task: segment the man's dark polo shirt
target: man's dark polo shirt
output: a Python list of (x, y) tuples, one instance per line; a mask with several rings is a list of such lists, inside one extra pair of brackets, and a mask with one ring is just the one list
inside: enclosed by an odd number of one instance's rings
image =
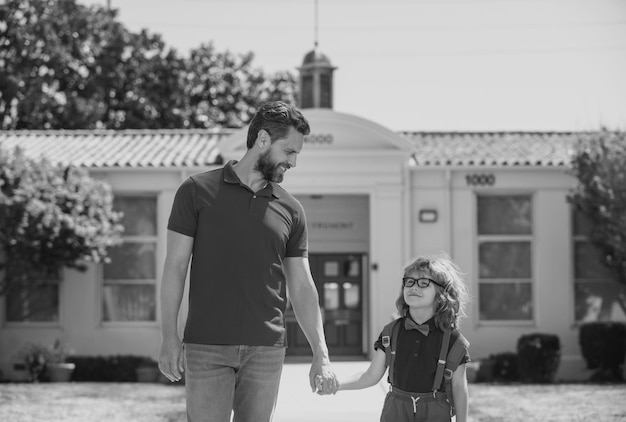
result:
[(168, 229), (194, 238), (190, 277), (189, 312), (183, 340), (188, 343), (223, 345), (245, 345), (286, 346), (284, 319), (286, 303), (286, 279), (282, 264), (284, 257), (303, 257), (308, 255), (306, 220), (303, 208), (295, 198), (277, 184), (269, 183), (261, 190), (255, 193), (240, 181), (233, 168), (234, 160), (223, 168), (191, 176), (181, 184), (176, 194), (168, 225)]
[[(403, 391), (419, 393), (426, 393), (432, 390), (444, 332), (436, 327), (433, 317), (424, 323), (429, 325), (429, 335), (425, 336), (417, 330), (404, 330), (404, 320), (400, 322), (400, 326), (396, 348), (396, 356), (394, 366), (394, 386)], [(448, 353), (460, 333), (455, 328), (451, 334)], [(382, 332), (374, 345), (375, 349), (386, 350), (382, 343)], [(470, 358), (467, 348), (465, 354), (461, 361), (462, 364), (469, 362)], [(442, 391), (442, 385), (438, 388)]]

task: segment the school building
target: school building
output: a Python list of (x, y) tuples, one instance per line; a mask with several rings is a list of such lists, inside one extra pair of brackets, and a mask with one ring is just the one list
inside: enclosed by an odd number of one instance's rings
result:
[[(585, 238), (585, 225), (572, 211), (565, 198), (577, 181), (568, 172), (569, 161), (578, 139), (588, 133), (554, 132), (393, 132), (375, 122), (332, 110), (333, 67), (327, 57), (315, 50), (306, 55), (300, 70), (301, 106), (313, 129), (295, 168), (288, 172), (282, 185), (301, 201), (307, 213), (311, 269), (317, 283), (331, 358), (367, 358), (382, 327), (393, 317), (404, 265), (417, 255), (447, 252), (465, 272), (473, 298), (461, 329), (470, 342), (474, 361), (498, 352), (515, 351), (519, 336), (531, 333), (551, 333), (560, 337), (562, 357), (557, 379), (576, 380), (589, 378), (578, 342), (578, 326), (584, 321), (626, 320), (618, 295), (624, 291), (597, 263), (597, 255)], [(187, 176), (216, 168), (244, 154), (247, 127), (239, 130), (13, 131), (0, 133), (0, 142), (5, 147), (20, 146), (30, 155), (86, 168), (92, 177), (108, 182), (114, 190), (117, 208), (125, 213), (123, 244), (111, 251), (111, 264), (90, 265), (85, 273), (67, 269), (25, 301), (16, 295), (0, 298), (0, 369), (9, 367), (15, 353), (25, 342), (53, 343), (57, 338), (79, 355), (133, 354), (156, 357), (160, 342), (158, 289), (165, 255), (167, 221), (176, 189)], [(311, 353), (290, 309), (286, 316), (290, 357)], [(180, 316), (181, 330), (185, 322), (186, 298)]]

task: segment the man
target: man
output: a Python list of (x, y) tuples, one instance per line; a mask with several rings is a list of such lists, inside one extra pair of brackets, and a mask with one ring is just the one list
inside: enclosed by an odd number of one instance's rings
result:
[[(241, 161), (231, 161), (222, 168), (188, 177), (177, 190), (168, 225), (167, 248), (161, 291), (162, 343), (159, 358), (160, 371), (171, 381), (178, 381), (185, 370), (187, 413), (189, 421), (229, 421), (232, 410), (236, 422), (271, 420), (276, 400), (286, 347), (284, 317), (288, 294), (297, 319), (312, 348), (313, 360), (309, 376), (312, 390), (320, 389), (323, 394), (336, 393), (338, 385), (330, 365), (316, 289), (309, 269), (306, 221), (303, 206), (279, 185), (288, 169), (296, 166), (296, 160), (303, 147), (304, 137), (310, 133), (309, 124), (300, 111), (282, 101), (263, 104), (250, 122), (247, 140), (247, 150)], [(183, 347), (177, 332), (177, 319), (190, 257), (191, 263), (188, 316), (185, 328)]]

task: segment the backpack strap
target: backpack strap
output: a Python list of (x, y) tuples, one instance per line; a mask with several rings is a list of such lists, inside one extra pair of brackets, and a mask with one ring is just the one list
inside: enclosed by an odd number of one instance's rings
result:
[(451, 334), (451, 330), (445, 330), (440, 351), (435, 377), (434, 379), (432, 391), (436, 394), (443, 379), (444, 371), (446, 364), (448, 353), (448, 348), (450, 340)]
[(448, 353), (443, 377), (444, 377), (444, 382), (443, 387), (446, 394), (446, 398), (450, 406), (450, 416), (454, 416), (456, 413), (453, 394), (452, 381), (453, 374), (459, 366), (461, 361), (465, 355), (466, 351), (469, 347), (469, 343), (459, 331), (457, 338), (452, 345)]
[(394, 369), (397, 341), (400, 325), (399, 323), (402, 318), (398, 318), (385, 326), (382, 332), (382, 344), (385, 348), (385, 366), (389, 368), (388, 373), (388, 382), (393, 386)]

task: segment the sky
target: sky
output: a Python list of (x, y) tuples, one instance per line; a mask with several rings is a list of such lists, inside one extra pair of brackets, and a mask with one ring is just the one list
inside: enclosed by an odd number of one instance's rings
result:
[[(334, 110), (366, 118), (395, 131), (557, 131), (611, 129), (626, 129), (626, 0), (167, 0), (108, 0), (121, 22), (135, 33), (143, 28), (162, 35), (165, 43), (186, 56), (191, 49), (212, 41), (218, 51), (255, 54), (253, 65), (268, 73), (287, 70), (297, 73), (304, 57), (318, 40), (318, 50), (328, 56), (334, 67)], [(107, 0), (78, 0), (78, 3), (107, 5)]]

